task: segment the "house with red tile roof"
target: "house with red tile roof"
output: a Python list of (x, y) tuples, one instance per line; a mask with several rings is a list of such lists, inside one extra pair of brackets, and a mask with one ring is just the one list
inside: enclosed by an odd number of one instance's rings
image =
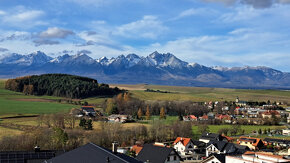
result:
[(179, 153), (177, 154), (184, 155), (191, 153), (194, 149), (194, 145), (193, 142), (191, 138), (177, 137), (173, 144), (174, 145), (174, 149)]
[(133, 145), (130, 150), (130, 151), (134, 151), (136, 153), (136, 157), (142, 149), (144, 147), (141, 145)]
[(183, 120), (186, 121), (197, 121), (197, 117), (194, 115), (186, 115), (188, 116), (183, 116)]
[(204, 120), (208, 120), (208, 115), (204, 115), (200, 117), (199, 116), (199, 120), (202, 120), (200, 121)]
[(228, 119), (232, 118), (228, 115), (217, 114), (215, 117), (215, 119), (223, 120), (224, 119)]
[(268, 110), (262, 113), (261, 114), (263, 118), (267, 118), (265, 117), (269, 118), (273, 118), (273, 115), (277, 117), (277, 118), (281, 118), (281, 116), (279, 112), (275, 110)]
[(247, 146), (252, 150), (257, 150), (261, 149), (264, 145), (263, 141), (259, 138), (247, 137), (242, 136), (238, 139), (237, 143), (241, 145)]

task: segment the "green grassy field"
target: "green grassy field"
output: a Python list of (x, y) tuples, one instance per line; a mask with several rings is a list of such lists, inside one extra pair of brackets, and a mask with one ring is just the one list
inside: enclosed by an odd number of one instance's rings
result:
[(6, 115), (9, 116), (16, 115), (37, 114), (54, 113), (63, 111), (67, 111), (74, 107), (73, 105), (65, 104), (61, 104), (54, 101), (61, 98), (57, 97), (47, 96), (28, 96), (18, 92), (9, 91), (4, 89), (4, 80), (0, 80), (0, 117), (2, 117)]
[[(189, 87), (168, 86), (146, 85), (136, 85), (141, 88), (146, 89), (151, 89), (155, 90), (168, 91), (172, 93), (145, 92), (144, 90), (140, 90), (139, 88), (128, 85), (131, 90), (130, 91), (134, 97), (141, 99), (148, 100), (181, 100), (185, 101), (188, 100), (197, 102), (208, 101), (234, 101), (238, 95), (240, 100), (249, 101), (267, 101), (286, 102), (290, 103), (290, 91), (270, 90), (254, 90), (236, 89), (214, 88)], [(122, 85), (123, 88), (126, 88), (126, 85)], [(131, 88), (136, 88), (134, 89)]]
[[(259, 125), (241, 125), (241, 130), (245, 130), (245, 134), (248, 134), (253, 132), (254, 131), (258, 131), (260, 128), (263, 132), (264, 130), (265, 129), (269, 129), (267, 128), (274, 129), (284, 129), (287, 127), (283, 126), (275, 126)], [(233, 126), (231, 125), (208, 125), (210, 132), (214, 133), (218, 133), (218, 132), (220, 129), (229, 128), (229, 129)], [(193, 126), (192, 128), (194, 133), (198, 133), (198, 126)]]

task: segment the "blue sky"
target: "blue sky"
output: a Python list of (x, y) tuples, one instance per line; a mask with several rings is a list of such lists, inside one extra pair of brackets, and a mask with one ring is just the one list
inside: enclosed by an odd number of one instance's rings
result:
[(13, 53), (27, 54), (40, 50), (52, 56), (57, 56), (66, 53), (75, 54), (81, 51), (86, 50), (92, 58), (99, 58), (103, 56), (114, 57), (123, 54), (134, 53), (145, 56), (155, 51), (165, 53), (169, 52), (188, 62), (195, 62), (208, 66), (225, 66), (229, 67), (242, 66), (268, 66), (284, 71), (290, 72), (290, 0), (157, 0), (39, 0), (0, 0), (0, 54)]

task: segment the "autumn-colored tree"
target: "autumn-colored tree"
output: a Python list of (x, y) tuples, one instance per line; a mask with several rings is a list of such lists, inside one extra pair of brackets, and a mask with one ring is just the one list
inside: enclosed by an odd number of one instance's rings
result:
[(166, 119), (165, 110), (163, 106), (160, 111), (160, 119)]
[(151, 114), (150, 116), (149, 106), (147, 104), (146, 113), (146, 120), (150, 120)]
[(141, 108), (140, 107), (137, 114), (138, 118), (138, 119), (142, 119), (143, 113)]
[(125, 93), (124, 96), (124, 101), (127, 102), (130, 100), (129, 93)]
[(23, 93), (27, 95), (32, 95), (33, 93), (34, 88), (33, 85), (24, 85), (23, 88)]
[(108, 99), (107, 101), (107, 105), (105, 111), (107, 114), (111, 114), (113, 109), (115, 106), (112, 99)]
[(118, 102), (122, 102), (123, 101), (123, 97), (122, 93), (121, 93), (117, 95), (117, 100)]

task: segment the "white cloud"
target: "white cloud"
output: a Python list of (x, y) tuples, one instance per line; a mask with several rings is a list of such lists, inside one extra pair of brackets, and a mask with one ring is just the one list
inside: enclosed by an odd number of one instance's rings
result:
[(262, 32), (255, 31), (254, 29), (238, 29), (227, 35), (222, 36), (218, 35), (208, 36), (190, 37), (182, 38), (164, 43), (155, 43), (148, 47), (144, 47), (138, 50), (137, 54), (140, 53), (144, 55), (148, 54), (151, 51), (170, 52), (184, 60), (190, 62), (195, 62), (209, 66), (219, 65), (228, 66), (244, 66), (246, 65), (255, 66), (259, 65), (272, 67), (281, 68), (281, 65), (287, 65), (290, 61), (289, 53), (290, 47), (290, 39), (286, 36), (281, 34)]
[(226, 5), (229, 6), (236, 4), (242, 4), (250, 6), (256, 9), (260, 9), (269, 8), (275, 5), (276, 4), (290, 4), (290, 0), (201, 0), (205, 2), (216, 3), (221, 3)]
[(147, 15), (143, 17), (143, 19), (137, 21), (122, 25), (119, 27), (117, 27), (116, 31), (113, 31), (114, 36), (115, 35), (119, 35), (125, 37), (136, 38), (144, 38), (155, 39), (169, 29), (165, 26), (163, 24), (156, 16), (148, 15)]
[(212, 9), (206, 8), (190, 8), (192, 9), (188, 9), (183, 11), (177, 16), (171, 19), (171, 20), (175, 20), (180, 19), (186, 17), (197, 15), (200, 16), (215, 15), (217, 14), (217, 11)]
[(226, 5), (231, 5), (235, 4), (237, 0), (203, 0), (201, 1), (208, 2), (221, 3), (225, 4)]
[(3, 15), (4, 15), (6, 14), (7, 13), (1, 10), (0, 11), (0, 16)]
[(7, 16), (3, 17), (3, 21), (9, 23), (19, 23), (23, 22), (32, 21), (37, 19), (44, 15), (44, 12), (39, 10), (33, 10), (29, 11), (26, 11), (18, 13), (13, 14), (11, 13), (5, 15)]
[(34, 10), (28, 9), (22, 6), (16, 6), (18, 7), (11, 8), (4, 11), (0, 11), (0, 24), (1, 26), (10, 27), (17, 27), (23, 29), (25, 29), (41, 25), (45, 25), (48, 23), (41, 20), (44, 17), (45, 13), (44, 11), (40, 10)]
[(61, 38), (63, 39), (69, 36), (70, 35), (74, 35), (74, 32), (70, 30), (63, 29), (56, 27), (51, 27), (53, 28), (48, 28), (47, 30), (40, 33), (39, 36), (39, 37), (44, 38)]

